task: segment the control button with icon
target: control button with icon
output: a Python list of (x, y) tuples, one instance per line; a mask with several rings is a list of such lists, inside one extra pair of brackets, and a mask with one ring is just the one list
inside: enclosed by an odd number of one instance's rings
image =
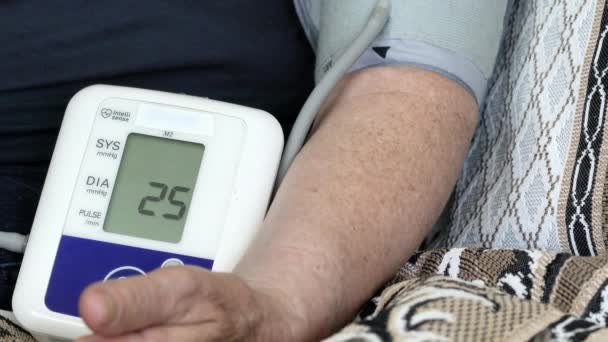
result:
[(130, 276), (134, 276), (145, 275), (146, 273), (142, 270), (139, 268), (131, 266), (124, 266), (122, 267), (116, 268), (106, 275), (103, 281), (105, 282), (109, 280), (116, 279), (123, 279)]

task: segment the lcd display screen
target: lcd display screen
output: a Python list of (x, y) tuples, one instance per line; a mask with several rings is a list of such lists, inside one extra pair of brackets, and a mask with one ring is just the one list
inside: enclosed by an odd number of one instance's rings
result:
[(103, 229), (108, 232), (173, 243), (177, 243), (181, 240), (205, 149), (205, 145), (133, 133), (128, 137), (109, 205)]

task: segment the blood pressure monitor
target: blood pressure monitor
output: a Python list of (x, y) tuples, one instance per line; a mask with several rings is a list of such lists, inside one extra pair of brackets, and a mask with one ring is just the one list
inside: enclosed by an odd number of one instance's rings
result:
[(263, 219), (272, 190), (283, 147), (283, 133), (277, 121), (267, 113), (249, 108), (191, 96), (112, 86), (93, 86), (78, 92), (68, 105), (38, 207), (13, 299), (14, 312), (19, 321), (29, 330), (65, 338), (73, 338), (89, 333), (78, 314), (78, 300), (84, 288), (95, 282), (145, 274), (158, 268), (182, 265), (194, 265), (215, 271), (230, 271), (242, 255)]

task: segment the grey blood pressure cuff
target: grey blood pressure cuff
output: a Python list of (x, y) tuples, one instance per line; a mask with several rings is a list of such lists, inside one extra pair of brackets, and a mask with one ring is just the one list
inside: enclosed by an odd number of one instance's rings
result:
[[(460, 83), (474, 95), (478, 103), (482, 104), (485, 94), (488, 80), (493, 70), (502, 37), (504, 22), (509, 0), (392, 0), (392, 10), (389, 22), (382, 33), (354, 65), (351, 71), (373, 66), (390, 65), (411, 65), (434, 71)], [(377, 0), (295, 0), (296, 8), (308, 37), (317, 53), (317, 62), (315, 76), (318, 81), (340, 56), (353, 40), (364, 28)]]

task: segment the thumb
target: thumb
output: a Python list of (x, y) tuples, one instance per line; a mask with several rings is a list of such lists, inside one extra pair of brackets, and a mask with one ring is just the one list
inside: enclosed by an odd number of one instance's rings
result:
[(193, 303), (189, 298), (195, 297), (200, 291), (200, 287), (209, 272), (195, 267), (170, 267), (153, 272), (147, 275), (94, 284), (87, 288), (81, 296), (79, 304), (80, 315), (92, 331), (97, 334), (107, 336), (119, 335), (144, 328), (161, 324), (179, 323), (182, 315), (188, 309), (181, 307)]

